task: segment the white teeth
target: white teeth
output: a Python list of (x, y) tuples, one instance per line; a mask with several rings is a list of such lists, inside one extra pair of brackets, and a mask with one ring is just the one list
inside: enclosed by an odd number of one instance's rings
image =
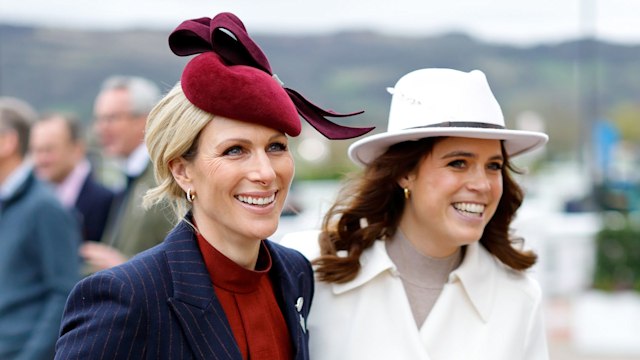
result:
[(275, 198), (275, 194), (272, 195), (268, 197), (258, 197), (242, 196), (240, 195), (236, 197), (236, 198), (242, 202), (253, 205), (267, 205), (273, 202)]
[(474, 203), (454, 203), (453, 206), (458, 210), (467, 212), (471, 213), (475, 213), (479, 214), (483, 213), (485, 209), (485, 205)]

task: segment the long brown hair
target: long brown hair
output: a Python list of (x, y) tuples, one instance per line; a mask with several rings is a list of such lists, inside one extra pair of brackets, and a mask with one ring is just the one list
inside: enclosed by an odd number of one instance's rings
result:
[[(366, 167), (361, 175), (350, 178), (338, 195), (338, 199), (330, 208), (324, 218), (320, 238), (321, 256), (313, 261), (318, 278), (322, 281), (340, 283), (352, 280), (360, 269), (360, 257), (363, 251), (372, 246), (377, 239), (390, 239), (394, 234), (398, 226), (404, 206), (403, 190), (396, 181), (415, 169), (423, 158), (432, 152), (434, 146), (443, 137), (434, 137), (395, 144)], [(514, 270), (524, 270), (535, 264), (537, 257), (533, 252), (516, 250), (513, 246), (514, 242), (522, 242), (521, 238), (512, 237), (510, 233), (510, 224), (523, 200), (523, 191), (511, 176), (511, 172), (520, 173), (512, 166), (503, 146), (504, 165), (502, 170), (503, 182), (503, 193), (495, 214), (486, 226), (480, 241), (483, 246), (503, 263)]]

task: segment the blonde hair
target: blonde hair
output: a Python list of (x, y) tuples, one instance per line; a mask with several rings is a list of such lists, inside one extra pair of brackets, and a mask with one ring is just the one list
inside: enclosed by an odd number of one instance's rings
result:
[(154, 169), (155, 178), (158, 185), (148, 190), (143, 200), (143, 205), (145, 209), (164, 201), (168, 202), (175, 214), (179, 222), (191, 208), (190, 203), (186, 201), (185, 193), (175, 180), (169, 168), (169, 162), (184, 156), (188, 160), (192, 159), (197, 151), (197, 144), (201, 130), (213, 119), (214, 115), (197, 108), (185, 96), (179, 82), (162, 98), (150, 112), (147, 120), (145, 134), (145, 141)]

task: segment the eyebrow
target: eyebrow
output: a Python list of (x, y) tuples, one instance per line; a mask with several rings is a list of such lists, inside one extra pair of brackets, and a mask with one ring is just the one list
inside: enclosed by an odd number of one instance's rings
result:
[[(477, 158), (477, 154), (469, 152), (463, 151), (453, 151), (442, 156), (441, 158), (444, 159), (460, 157), (471, 158)], [(490, 161), (495, 160), (499, 160), (503, 162), (504, 158), (501, 154), (499, 155), (495, 155), (489, 158)]]
[[(228, 138), (230, 139), (225, 139), (218, 144), (223, 145), (229, 143), (236, 143), (249, 144), (254, 143), (250, 140), (245, 138)], [(276, 133), (269, 137), (268, 142), (274, 141), (275, 139), (282, 138), (286, 139), (287, 138), (285, 134), (280, 133)]]

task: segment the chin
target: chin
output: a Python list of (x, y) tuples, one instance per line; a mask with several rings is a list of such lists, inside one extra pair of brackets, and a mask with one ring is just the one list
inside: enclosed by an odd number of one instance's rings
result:
[(271, 236), (276, 232), (279, 223), (275, 223), (275, 225), (259, 225), (254, 227), (253, 232), (254, 237), (260, 239), (260, 240), (269, 238)]
[(470, 234), (468, 233), (466, 234), (462, 234), (458, 237), (460, 246), (467, 245), (469, 245), (476, 242), (480, 240), (482, 236), (482, 233), (477, 234), (477, 233)]
[(263, 240), (268, 239), (276, 232), (274, 230), (273, 232), (269, 232), (261, 234), (257, 234), (253, 237), (259, 240)]

